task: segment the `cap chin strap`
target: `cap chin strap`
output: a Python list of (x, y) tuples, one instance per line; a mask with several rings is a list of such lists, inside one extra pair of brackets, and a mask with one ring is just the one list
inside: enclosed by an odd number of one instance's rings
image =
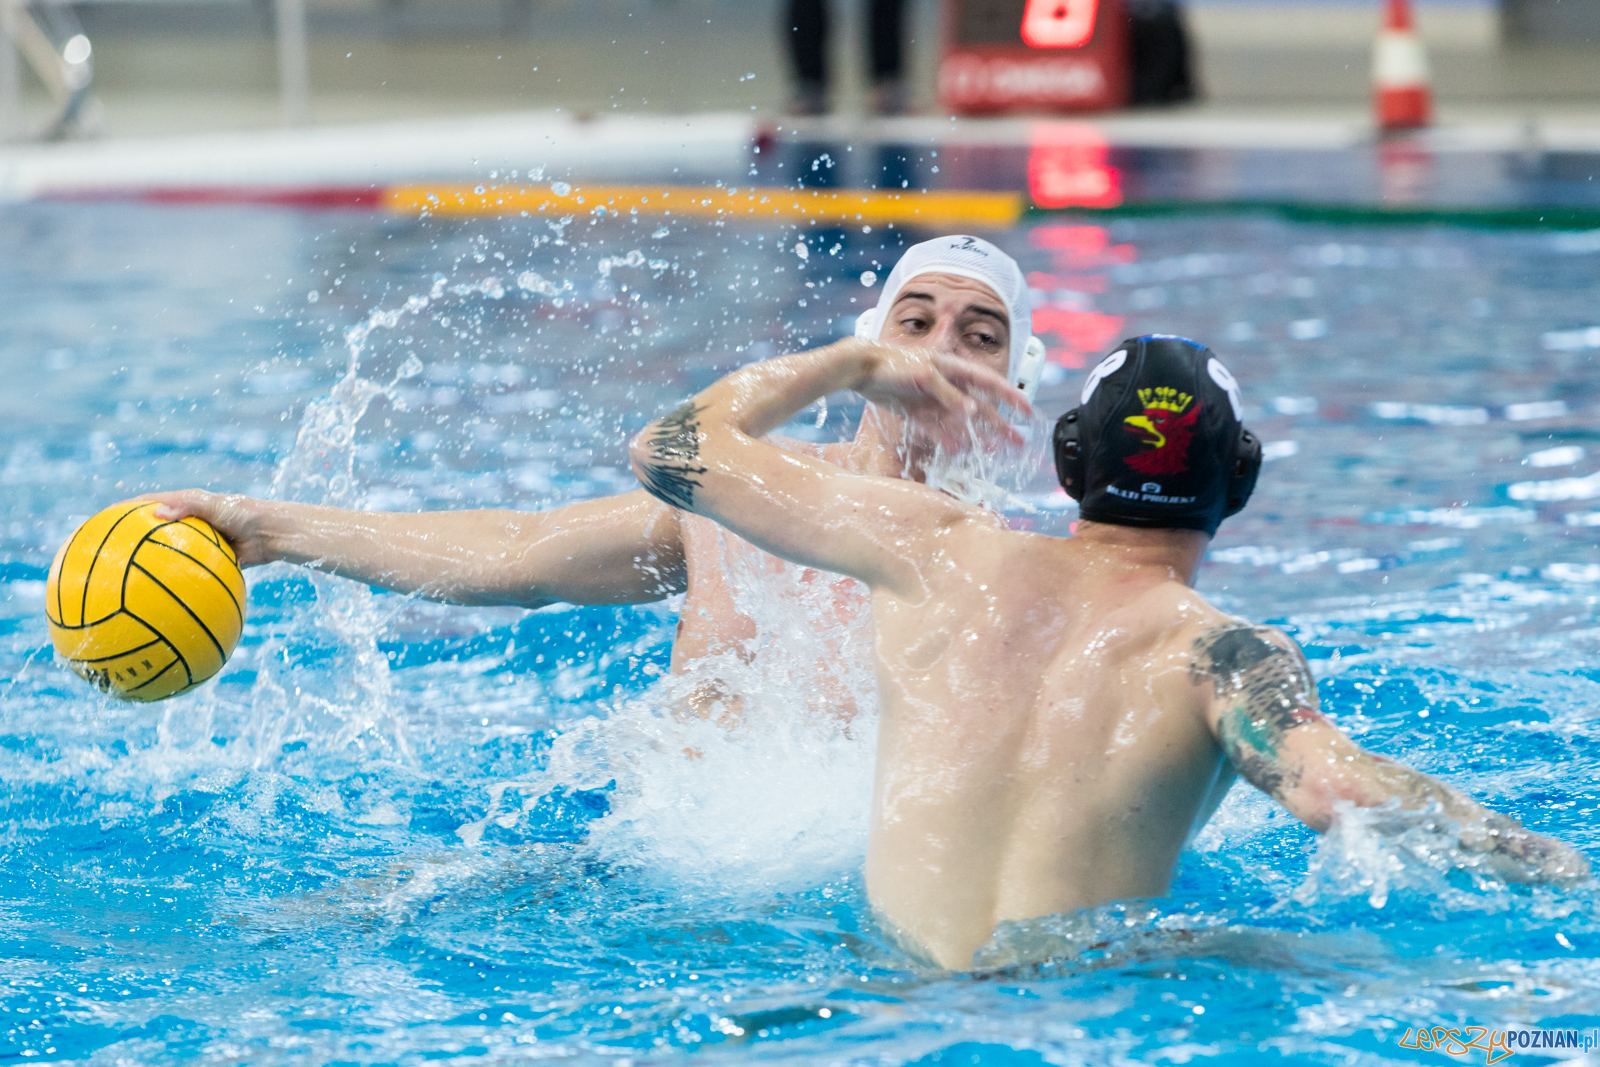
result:
[[(1036, 336), (1030, 336), (1022, 356), (1012, 374), (1012, 384), (1021, 391), (1028, 400), (1032, 401), (1037, 391), (1040, 376), (1047, 357), (1047, 351), (1043, 342)], [(877, 322), (877, 309), (873, 308), (861, 313), (856, 319), (855, 336), (860, 339), (877, 341), (880, 332)]]

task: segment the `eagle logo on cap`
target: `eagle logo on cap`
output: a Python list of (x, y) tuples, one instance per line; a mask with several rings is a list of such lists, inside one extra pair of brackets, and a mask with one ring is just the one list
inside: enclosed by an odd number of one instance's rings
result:
[(1187, 471), (1187, 453), (1202, 404), (1195, 403), (1192, 395), (1170, 387), (1138, 389), (1138, 396), (1143, 409), (1142, 414), (1126, 417), (1123, 421), (1125, 430), (1138, 435), (1145, 449), (1126, 458), (1125, 462), (1136, 471), (1148, 475), (1169, 475)]

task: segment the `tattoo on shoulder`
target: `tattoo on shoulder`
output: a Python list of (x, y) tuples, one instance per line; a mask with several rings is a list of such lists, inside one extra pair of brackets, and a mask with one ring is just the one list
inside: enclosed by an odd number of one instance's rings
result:
[(696, 479), (709, 469), (699, 464), (699, 425), (696, 417), (704, 408), (687, 402), (649, 427), (648, 444), (651, 458), (643, 466), (643, 487), (655, 497), (672, 506), (687, 510), (693, 507), (694, 491), (703, 484)]
[(1299, 772), (1285, 767), (1278, 755), (1285, 734), (1299, 726), (1323, 720), (1316, 708), (1315, 683), (1302, 656), (1266, 638), (1264, 629), (1234, 622), (1209, 629), (1194, 642), (1190, 671), (1197, 683), (1209, 679), (1218, 698), (1229, 704), (1219, 719), (1219, 735), (1228, 756), (1248, 779), (1274, 796), (1295, 784)]

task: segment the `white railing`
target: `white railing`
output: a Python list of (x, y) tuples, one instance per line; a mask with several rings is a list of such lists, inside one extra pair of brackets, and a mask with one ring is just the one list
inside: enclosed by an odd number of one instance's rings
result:
[(306, 20), (305, 0), (275, 0), (281, 101), (284, 123), (293, 126), (304, 125), (309, 121), (310, 101), (310, 80)]
[[(0, 143), (28, 139), (22, 109), (22, 62), (23, 58), (52, 95), (56, 110), (54, 118), (36, 136), (44, 141), (69, 136), (77, 126), (90, 99), (93, 77), (92, 44), (73, 15), (70, 0), (0, 0)], [(305, 0), (275, 0), (281, 101), (284, 123), (303, 126), (309, 119), (310, 81)]]
[(67, 5), (34, 5), (21, 0), (0, 0), (0, 128), (10, 140), (21, 133), (21, 66), (18, 53), (27, 60), (56, 101), (57, 115), (40, 136), (53, 140), (69, 133), (77, 122), (87, 101), (92, 75), (92, 45)]
[(0, 8), (0, 143), (20, 139), (22, 131), (21, 104), (21, 64), (11, 34), (5, 29), (4, 18), (9, 13)]

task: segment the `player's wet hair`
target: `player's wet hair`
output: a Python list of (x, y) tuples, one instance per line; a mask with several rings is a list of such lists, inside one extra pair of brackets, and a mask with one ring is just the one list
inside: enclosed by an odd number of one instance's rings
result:
[(1092, 371), (1082, 391), (1080, 406), (1061, 416), (1054, 430), (1054, 452), (1058, 477), (1064, 489), (1079, 502), (1082, 519), (1138, 527), (1196, 529), (1213, 535), (1222, 520), (1242, 509), (1254, 489), (1262, 459), (1260, 441), (1242, 425), (1242, 403), (1237, 382), (1220, 360), (1201, 343), (1175, 336), (1149, 335), (1124, 341)]

